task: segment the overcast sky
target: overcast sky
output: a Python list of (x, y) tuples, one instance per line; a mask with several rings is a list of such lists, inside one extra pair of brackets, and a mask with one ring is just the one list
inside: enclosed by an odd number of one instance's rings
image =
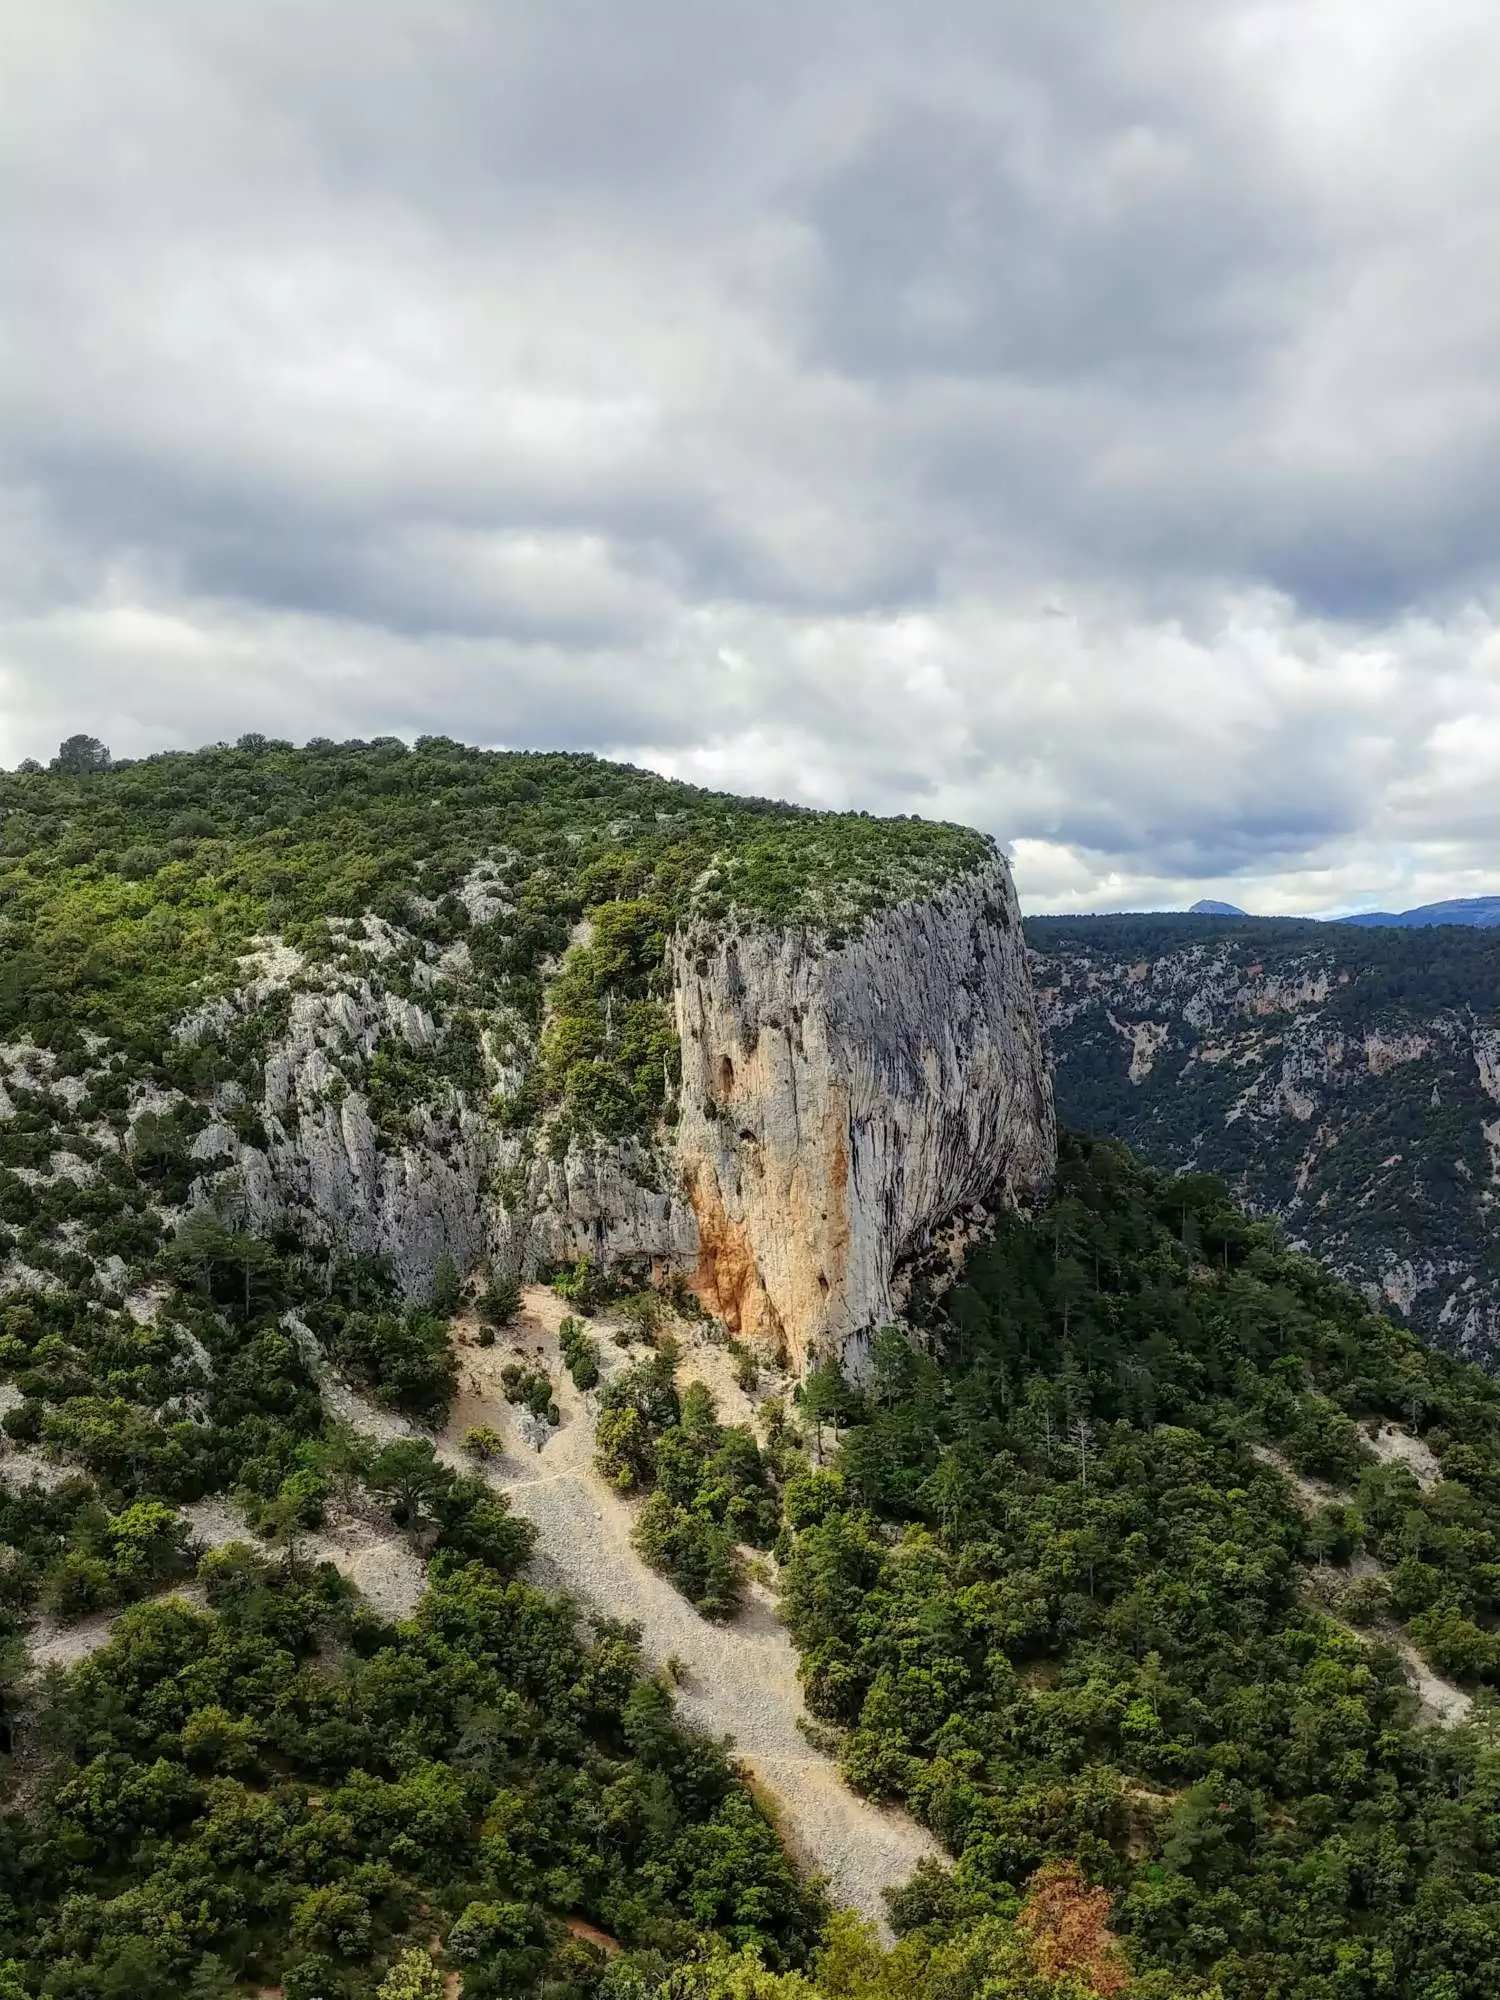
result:
[(1495, 0), (850, 0), (481, 0), (0, 0), (0, 762), (49, 753), (76, 728), (131, 754), (262, 731), (285, 736), (445, 733), (484, 744), (589, 747), (695, 780), (826, 804), (962, 818), (1008, 843), (1029, 909), (1171, 906), (1211, 893), (1264, 910), (1306, 911), (1500, 890), (1500, 156), (1494, 107), (1500, 32)]

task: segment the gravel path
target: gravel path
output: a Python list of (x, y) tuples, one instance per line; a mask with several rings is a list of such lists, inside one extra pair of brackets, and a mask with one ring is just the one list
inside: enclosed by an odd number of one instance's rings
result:
[[(636, 1506), (607, 1487), (592, 1467), (595, 1396), (579, 1394), (561, 1366), (555, 1333), (567, 1308), (549, 1290), (530, 1288), (520, 1322), (488, 1350), (472, 1343), (473, 1325), (460, 1328), (461, 1388), (436, 1447), (445, 1463), (471, 1470), (459, 1441), (469, 1428), (484, 1423), (502, 1435), (505, 1452), (483, 1472), (540, 1531), (532, 1573), (539, 1584), (567, 1590), (605, 1616), (640, 1624), (646, 1658), (654, 1668), (674, 1662), (677, 1708), (687, 1724), (714, 1737), (727, 1737), (800, 1866), (827, 1876), (834, 1900), (886, 1926), (883, 1890), (905, 1883), (920, 1860), (941, 1855), (936, 1841), (905, 1814), (861, 1800), (844, 1785), (832, 1760), (815, 1751), (796, 1727), (803, 1711), (794, 1650), (765, 1587), (752, 1582), (744, 1611), (727, 1627), (704, 1620), (630, 1545)], [(299, 1542), (306, 1560), (331, 1560), (389, 1618), (411, 1612), (425, 1584), (425, 1564), (396, 1529), (352, 1517), (334, 1519)], [(516, 1408), (505, 1401), (499, 1372), (516, 1348), (547, 1364), (563, 1420), (539, 1453), (521, 1437)], [(62, 1627), (41, 1620), (29, 1636), (33, 1665), (71, 1665), (105, 1644), (117, 1611)], [(377, 1408), (331, 1374), (322, 1385), (329, 1408), (355, 1428), (382, 1441), (426, 1434), (399, 1416)], [(679, 1378), (708, 1380), (727, 1420), (745, 1421), (751, 1411), (720, 1350), (703, 1347), (686, 1351)], [(228, 1502), (216, 1496), (183, 1509), (198, 1540), (212, 1546), (253, 1538)], [(62, 1477), (62, 1470), (12, 1449), (0, 1476)], [(630, 1362), (595, 1321), (605, 1377)], [(172, 1594), (202, 1601), (192, 1585)]]
[[(884, 1926), (884, 1889), (905, 1883), (920, 1860), (941, 1854), (935, 1839), (906, 1815), (862, 1800), (844, 1785), (832, 1760), (815, 1751), (796, 1727), (803, 1710), (794, 1650), (766, 1589), (752, 1583), (746, 1609), (727, 1627), (705, 1621), (630, 1545), (636, 1507), (607, 1487), (592, 1467), (595, 1396), (580, 1395), (560, 1365), (555, 1333), (567, 1307), (544, 1287), (529, 1288), (522, 1317), (491, 1349), (460, 1338), (461, 1388), (438, 1446), (445, 1460), (462, 1459), (457, 1443), (467, 1429), (485, 1423), (505, 1439), (505, 1453), (485, 1468), (486, 1476), (540, 1532), (532, 1575), (547, 1587), (563, 1588), (610, 1617), (640, 1624), (646, 1657), (654, 1667), (677, 1662), (679, 1712), (689, 1725), (715, 1737), (728, 1736), (798, 1864), (827, 1876), (833, 1898)], [(515, 1408), (505, 1402), (499, 1373), (515, 1348), (547, 1363), (563, 1421), (539, 1453), (521, 1439)], [(720, 1388), (720, 1355), (716, 1350), (685, 1354), (681, 1379), (707, 1378)], [(596, 1321), (591, 1325), (606, 1377), (629, 1362)], [(342, 1415), (359, 1424), (362, 1405), (344, 1389), (337, 1395)], [(370, 1411), (371, 1424), (390, 1435), (388, 1415)], [(739, 1419), (745, 1412), (731, 1405), (723, 1414)]]

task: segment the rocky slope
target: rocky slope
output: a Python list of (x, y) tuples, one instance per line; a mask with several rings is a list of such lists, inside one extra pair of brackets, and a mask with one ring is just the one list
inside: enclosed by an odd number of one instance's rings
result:
[(525, 1274), (582, 1257), (657, 1278), (679, 1272), (731, 1329), (802, 1362), (815, 1346), (836, 1352), (896, 1312), (900, 1271), (953, 1216), (998, 1189), (1018, 1196), (1045, 1186), (1055, 1152), (1050, 1098), (1014, 889), (994, 844), (968, 830), (730, 800), (586, 758), (536, 758), (385, 744), (214, 751), (91, 775), (1, 774), (0, 921), (16, 948), (0, 989), (0, 1088), (0, 1209), (9, 1223), (9, 1282), (127, 1287), (147, 1268), (149, 1246), (195, 1210), (300, 1251), (316, 1272), (358, 1256), (383, 1258), (409, 1297), (424, 1297), (447, 1260), (462, 1274), (484, 1261)]
[[(896, 1274), (954, 1214), (996, 1191), (1030, 1195), (1044, 1188), (1056, 1150), (1051, 1101), (1013, 886), (1004, 859), (996, 854), (926, 899), (901, 902), (836, 942), (805, 926), (691, 924), (673, 939), (669, 1000), (683, 1055), (671, 1122), (641, 1139), (572, 1131), (558, 1148), (547, 1118), (517, 1130), (496, 1119), (494, 1091), (459, 1092), (415, 1107), (399, 1140), (372, 1119), (368, 1076), (382, 1048), (421, 1051), (442, 1041), (431, 1011), (383, 988), (378, 964), (317, 976), (286, 952), (266, 954), (292, 986), (287, 1027), (266, 1052), (258, 1112), (265, 1143), (242, 1141), (218, 1121), (198, 1133), (192, 1203), (243, 1215), (257, 1234), (291, 1230), (331, 1252), (386, 1255), (411, 1293), (427, 1290), (443, 1255), (466, 1271), (484, 1256), (525, 1273), (578, 1258), (680, 1271), (732, 1331), (802, 1363), (815, 1346), (842, 1353), (852, 1337), (894, 1316)], [(181, 1023), (179, 1036), (200, 1041), (264, 1009), (277, 990), (273, 974)], [(464, 987), (463, 962), (434, 965), (427, 991), (452, 1003)], [(380, 947), (400, 941), (371, 925)]]
[(1160, 1165), (1220, 1172), (1254, 1211), (1281, 1218), (1289, 1236), (1437, 1343), (1494, 1364), (1500, 1356), (1500, 944), (1482, 932), (1336, 930), (1332, 926), (1191, 918), (1102, 918), (1028, 922), (1039, 1008), (1053, 1055), (1059, 1115), (1073, 1126), (1120, 1137)]

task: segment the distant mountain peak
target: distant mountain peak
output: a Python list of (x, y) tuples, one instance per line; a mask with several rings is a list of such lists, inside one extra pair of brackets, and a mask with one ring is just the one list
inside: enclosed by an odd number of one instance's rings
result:
[(1211, 899), (1201, 899), (1190, 907), (1188, 914), (1207, 916), (1245, 917), (1250, 913), (1230, 903)]

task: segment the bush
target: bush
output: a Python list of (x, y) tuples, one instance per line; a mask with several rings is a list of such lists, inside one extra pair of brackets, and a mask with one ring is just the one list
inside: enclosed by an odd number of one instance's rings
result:
[(651, 1484), (655, 1475), (655, 1446), (651, 1431), (639, 1410), (629, 1406), (603, 1410), (597, 1425), (595, 1463), (600, 1473), (617, 1491), (629, 1492)]
[(606, 1275), (597, 1268), (587, 1256), (579, 1258), (573, 1266), (553, 1278), (552, 1289), (585, 1317), (592, 1317), (608, 1302), (613, 1293), (613, 1287)]
[(491, 1426), (483, 1425), (468, 1429), (461, 1440), (461, 1449), (478, 1464), (487, 1463), (503, 1455), (504, 1442), (499, 1432)]
[(509, 1362), (502, 1370), (502, 1382), (507, 1402), (525, 1406), (536, 1419), (556, 1425), (560, 1420), (560, 1414), (553, 1399), (551, 1378), (546, 1371), (517, 1362)]
[(39, 1400), (28, 1398), (4, 1413), (0, 1418), (0, 1427), (10, 1439), (19, 1444), (32, 1445), (38, 1442), (43, 1434), (44, 1406)]
[(493, 1329), (509, 1327), (519, 1314), (522, 1302), (522, 1286), (519, 1276), (513, 1272), (506, 1271), (494, 1274), (481, 1296), (478, 1305), (480, 1320)]
[(47, 1593), (49, 1608), (55, 1619), (67, 1622), (101, 1609), (113, 1600), (114, 1582), (108, 1565), (102, 1559), (76, 1551), (70, 1551), (61, 1558), (52, 1572)]
[(452, 1256), (445, 1252), (438, 1259), (434, 1271), (431, 1302), (433, 1311), (444, 1317), (450, 1317), (458, 1311), (462, 1296), (462, 1280), (456, 1263)]
[(426, 1950), (415, 1949), (403, 1952), (377, 1990), (376, 2000), (443, 2000), (443, 1978)]
[(708, 1618), (728, 1619), (741, 1607), (745, 1570), (731, 1531), (657, 1492), (646, 1502), (631, 1539), (638, 1552)]
[(562, 1320), (559, 1330), (559, 1345), (563, 1360), (576, 1387), (582, 1391), (592, 1389), (600, 1380), (599, 1348), (596, 1342), (585, 1333), (582, 1322), (570, 1315)]
[(413, 1307), (403, 1318), (391, 1313), (342, 1312), (335, 1308), (324, 1320), (333, 1357), (356, 1381), (369, 1388), (378, 1400), (412, 1414), (436, 1420), (444, 1415), (456, 1387), (457, 1373), (447, 1322), (426, 1308)]

